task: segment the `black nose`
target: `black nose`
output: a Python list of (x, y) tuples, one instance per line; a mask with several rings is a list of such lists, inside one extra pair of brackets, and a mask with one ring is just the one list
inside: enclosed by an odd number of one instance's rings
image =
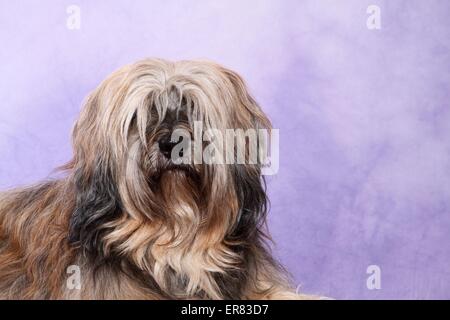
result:
[(159, 144), (159, 148), (161, 152), (165, 157), (169, 159), (171, 158), (171, 154), (174, 147), (177, 143), (178, 142), (172, 142), (170, 136), (165, 136), (161, 138), (158, 143)]

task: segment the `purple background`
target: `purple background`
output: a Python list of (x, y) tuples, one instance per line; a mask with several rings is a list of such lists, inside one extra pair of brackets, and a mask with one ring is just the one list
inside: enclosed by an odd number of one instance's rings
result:
[[(322, 1), (96, 1), (72, 1), (3, 1), (0, 5), (0, 189), (36, 182), (48, 176), (52, 169), (71, 159), (71, 149), (69, 136), (83, 99), (101, 80), (118, 67), (144, 57), (160, 57), (171, 59), (209, 58), (240, 72), (247, 81), (254, 95), (280, 130), (281, 154), (279, 174), (270, 178), (268, 186), (271, 200), (270, 227), (277, 245), (275, 251), (305, 291), (342, 299), (351, 298), (373, 299), (386, 298), (450, 298), (450, 93), (450, 40), (450, 1), (385, 0)], [(366, 267), (372, 264), (381, 266), (382, 290), (368, 290), (366, 286)], [(72, 31), (66, 27), (66, 7), (72, 3), (81, 7), (81, 29)], [(366, 7), (372, 3), (381, 7), (382, 30), (368, 30)]]

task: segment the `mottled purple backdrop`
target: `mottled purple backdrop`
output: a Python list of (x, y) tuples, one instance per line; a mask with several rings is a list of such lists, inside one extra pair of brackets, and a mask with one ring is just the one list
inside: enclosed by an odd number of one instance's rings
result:
[[(254, 95), (280, 130), (281, 154), (279, 173), (267, 181), (271, 202), (270, 225), (276, 244), (275, 252), (305, 291), (343, 299), (350, 298), (374, 299), (385, 298), (450, 298), (450, 93), (450, 2), (421, 0), (283, 1), (74, 1), (3, 1), (0, 5), (0, 189), (23, 185), (48, 177), (52, 169), (71, 158), (70, 132), (84, 97), (107, 75), (120, 66), (145, 57), (160, 57), (170, 59), (208, 58), (236, 70), (246, 78)], [(368, 30), (366, 8), (372, 4), (381, 7), (382, 30)], [(366, 268), (373, 263), (381, 268), (381, 290), (368, 290)], [(68, 30), (66, 8), (72, 4), (81, 7), (81, 30)]]

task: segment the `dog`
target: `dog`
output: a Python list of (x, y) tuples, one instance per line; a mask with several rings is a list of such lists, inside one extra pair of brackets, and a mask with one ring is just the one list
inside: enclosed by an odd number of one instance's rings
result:
[[(175, 164), (169, 156), (176, 145), (170, 135), (176, 129), (182, 128), (191, 134), (193, 121), (201, 122), (205, 128), (271, 129), (270, 121), (249, 93), (244, 81), (237, 73), (212, 62), (202, 61), (187, 61), (171, 62), (159, 59), (147, 59), (124, 67), (113, 73), (88, 96), (72, 133), (73, 159), (61, 168), (64, 176), (37, 185), (0, 194), (0, 298), (7, 299), (296, 299), (306, 297), (295, 293), (285, 270), (273, 257), (267, 244), (270, 240), (266, 225), (267, 197), (260, 164)], [(78, 271), (80, 283), (75, 287), (68, 285), (69, 270)]]

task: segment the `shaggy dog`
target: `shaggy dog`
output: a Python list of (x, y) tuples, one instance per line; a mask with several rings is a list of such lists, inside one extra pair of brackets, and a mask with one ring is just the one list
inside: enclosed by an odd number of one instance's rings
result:
[[(30, 187), (0, 194), (0, 297), (10, 299), (280, 299), (301, 297), (291, 290), (283, 269), (272, 257), (265, 243), (266, 196), (260, 164), (175, 164), (170, 157), (174, 144), (169, 135), (177, 128), (183, 128), (192, 133), (192, 123), (199, 120), (205, 128), (270, 129), (270, 122), (250, 95), (241, 77), (232, 71), (211, 62), (183, 61), (175, 63), (156, 59), (149, 59), (121, 68), (104, 81), (88, 98), (73, 131), (74, 158), (64, 167), (65, 177)], [(79, 287), (68, 286), (68, 270), (79, 270), (81, 282)]]

